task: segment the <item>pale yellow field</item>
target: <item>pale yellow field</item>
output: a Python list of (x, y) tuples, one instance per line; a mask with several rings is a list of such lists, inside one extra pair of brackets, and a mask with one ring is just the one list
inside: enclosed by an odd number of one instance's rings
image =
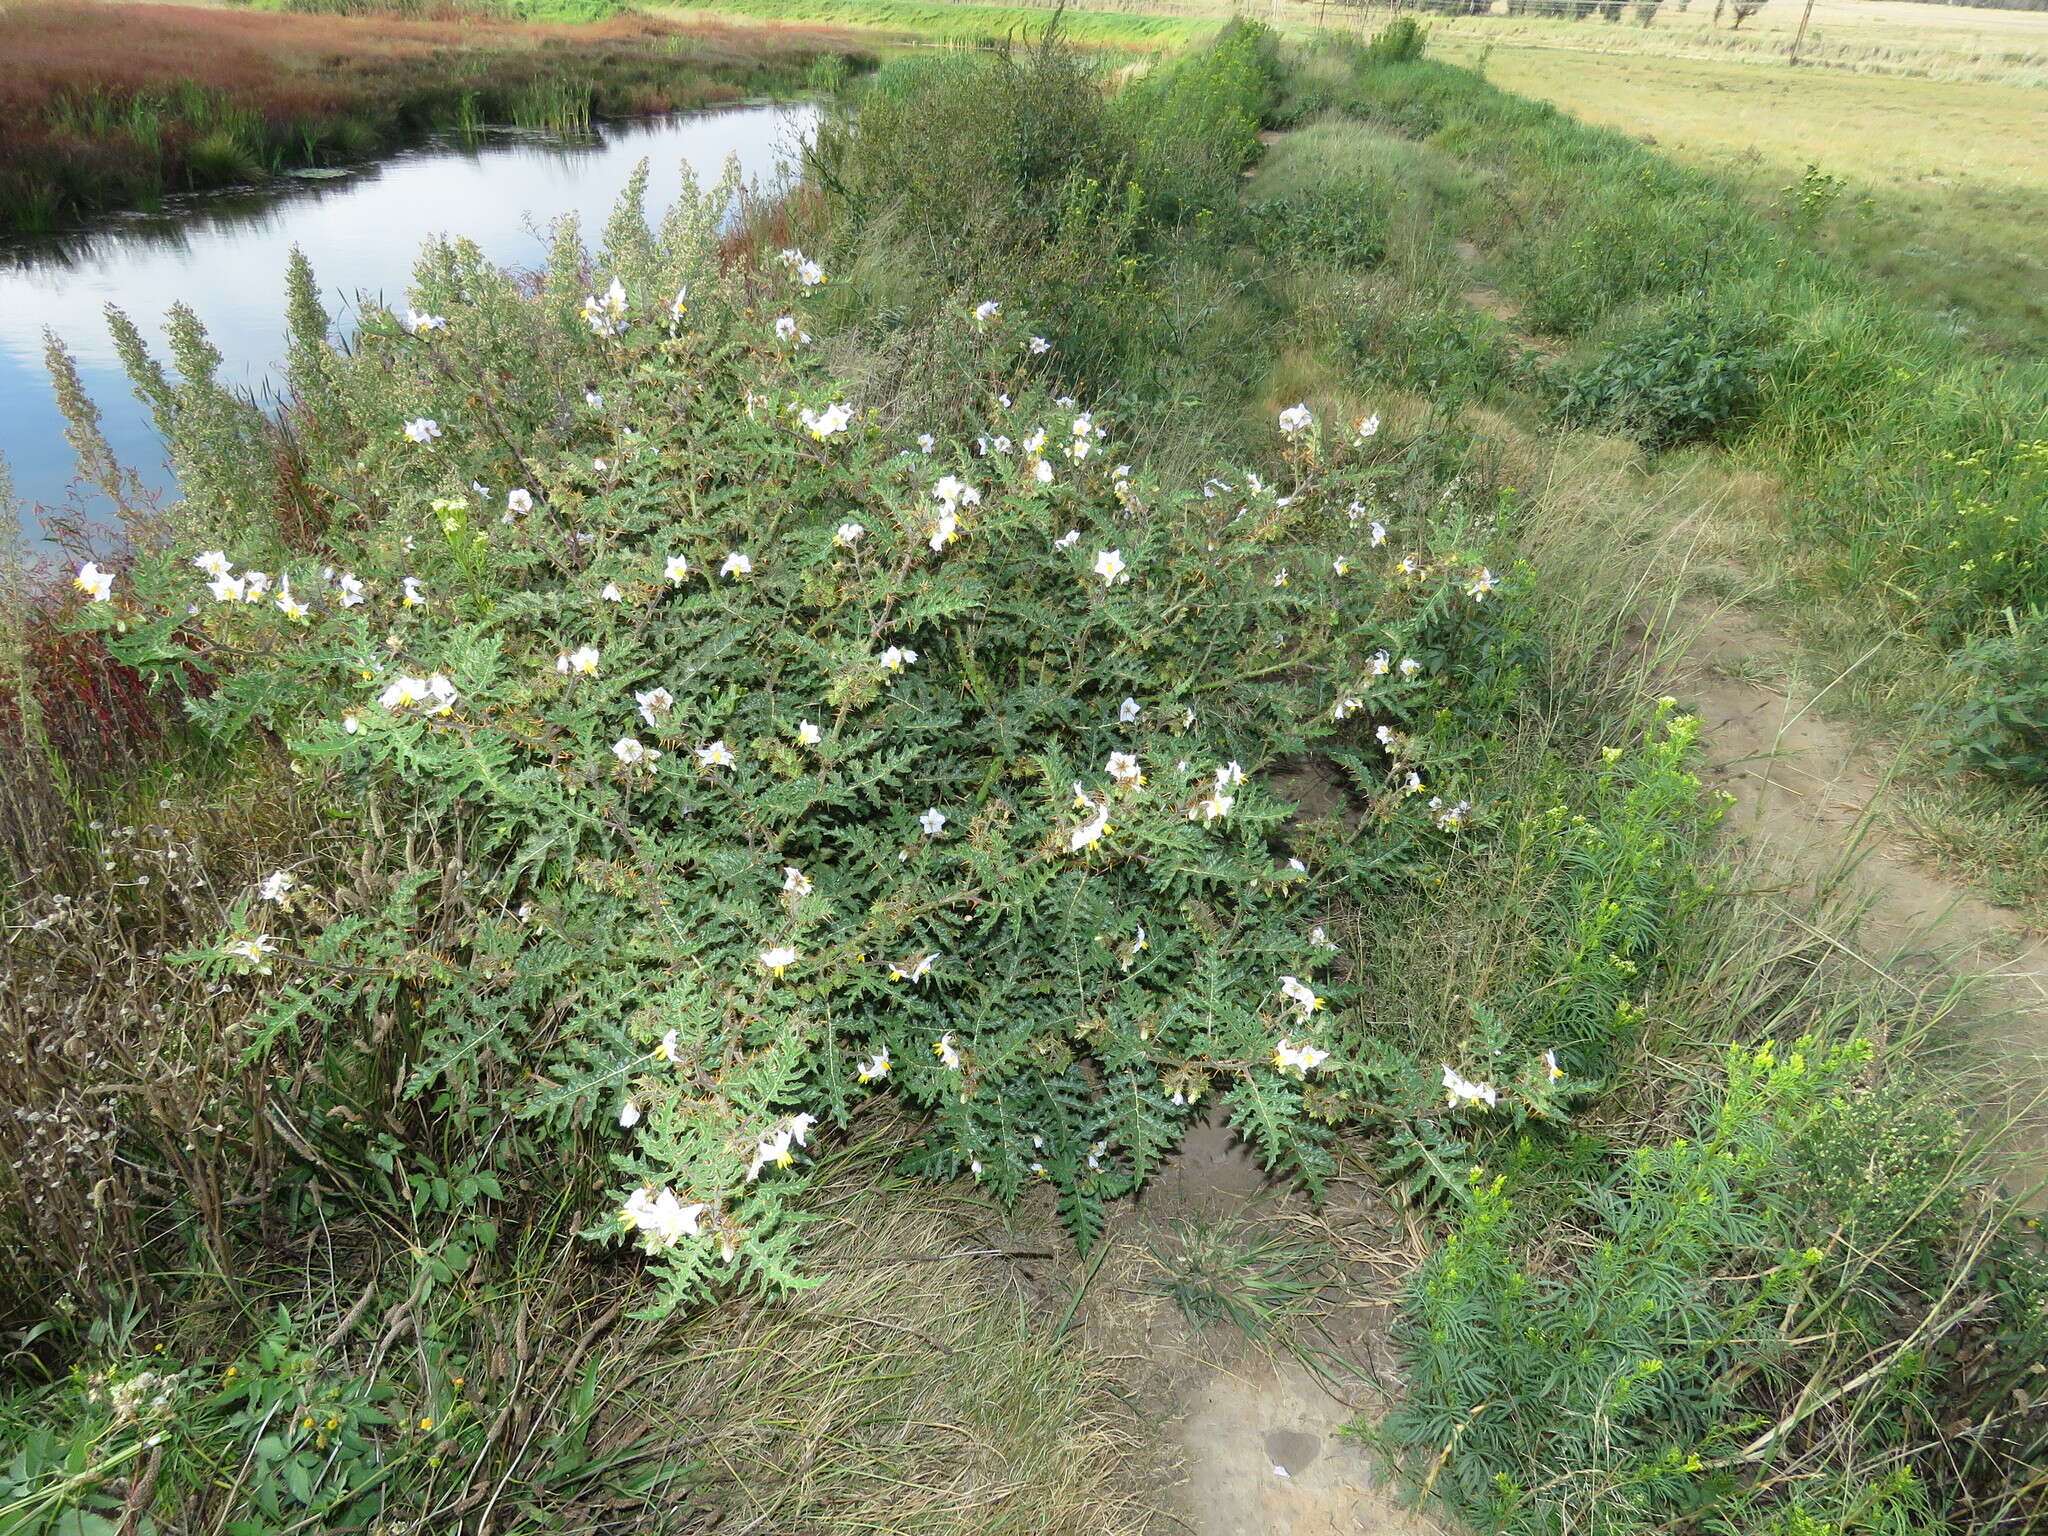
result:
[[(1657, 56), (1498, 43), (1486, 53), (1486, 74), (1509, 91), (1553, 102), (1577, 117), (1623, 130), (1679, 158), (1733, 174), (1763, 196), (1773, 197), (1811, 165), (1848, 182), (1848, 192), (1825, 234), (1911, 297), (1950, 310), (1995, 348), (2025, 352), (2048, 346), (2048, 91), (2028, 86), (1891, 76), (1704, 57)], [(1436, 40), (1441, 57), (1476, 63), (1483, 44), (1460, 34)]]

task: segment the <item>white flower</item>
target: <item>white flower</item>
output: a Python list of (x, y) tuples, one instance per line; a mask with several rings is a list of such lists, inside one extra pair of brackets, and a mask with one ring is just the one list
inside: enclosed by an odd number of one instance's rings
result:
[(1332, 940), (1328, 938), (1326, 930), (1323, 926), (1318, 925), (1311, 928), (1309, 935), (1309, 939), (1312, 946), (1334, 952), (1338, 949), (1338, 945)]
[(404, 323), (406, 329), (415, 333), (430, 331), (446, 330), (447, 322), (444, 317), (422, 312), (409, 306)]
[(1027, 345), (1029, 351), (1033, 356), (1043, 355), (1050, 350), (1050, 343), (1043, 337), (1034, 335), (1029, 338)]
[(823, 268), (814, 260), (800, 259), (796, 266), (796, 274), (800, 283), (809, 288), (824, 284), (827, 279)]
[(1563, 1078), (1566, 1074), (1559, 1064), (1555, 1049), (1543, 1051), (1542, 1058), (1549, 1080), (1555, 1081)]
[(1329, 1053), (1311, 1044), (1295, 1042), (1288, 1038), (1283, 1038), (1275, 1044), (1273, 1061), (1276, 1068), (1283, 1071), (1292, 1071), (1298, 1076), (1305, 1077), (1307, 1073), (1317, 1069), (1329, 1059)]
[(665, 562), (663, 576), (670, 584), (679, 586), (689, 574), (689, 566), (686, 556), (679, 554), (668, 556)]
[(789, 966), (793, 965), (799, 956), (797, 951), (793, 946), (781, 945), (762, 950), (758, 957), (760, 965), (772, 975), (778, 978), (782, 977)]
[(267, 935), (258, 935), (252, 938), (228, 942), (223, 947), (223, 953), (230, 958), (252, 965), (261, 964), (264, 956), (276, 952), (278, 945)]
[(228, 560), (223, 551), (215, 550), (201, 553), (191, 562), (195, 567), (204, 573), (217, 579), (228, 577), (232, 569), (232, 563)]
[(1426, 574), (1424, 566), (1412, 556), (1404, 556), (1398, 563), (1397, 567), (1402, 574), (1419, 578)]
[(361, 727), (359, 717), (353, 714), (343, 716), (342, 725), (345, 734), (353, 735), (359, 733)]
[(1111, 830), (1108, 824), (1109, 807), (1106, 798), (1090, 820), (1075, 828), (1070, 835), (1070, 852), (1078, 852), (1102, 838)]
[(95, 563), (87, 561), (78, 571), (73, 580), (74, 587), (86, 593), (92, 602), (109, 602), (114, 578), (111, 572), (101, 570)]
[[(603, 396), (599, 392), (592, 390), (585, 390), (584, 399), (587, 406), (593, 410), (603, 408)], [(596, 463), (600, 471), (604, 466), (601, 460)]]
[(258, 602), (269, 589), (272, 578), (265, 572), (251, 570), (244, 573), (244, 600), (252, 604)]
[(621, 588), (615, 583), (608, 582), (599, 594), (602, 601), (617, 603), (623, 602), (623, 593)]
[(884, 672), (899, 672), (918, 661), (920, 655), (915, 649), (891, 645), (875, 658)]
[(1387, 530), (1384, 524), (1378, 521), (1373, 521), (1370, 525), (1370, 543), (1372, 547), (1380, 547), (1385, 544), (1387, 537)]
[(948, 474), (935, 483), (932, 489), (932, 497), (948, 510), (955, 510), (959, 507), (978, 504), (982, 498), (978, 489), (954, 475)]
[(904, 962), (890, 962), (889, 969), (891, 979), (917, 982), (927, 975), (938, 958), (937, 953), (925, 953)]
[(707, 745), (693, 749), (701, 765), (706, 768), (731, 767), (735, 764), (735, 757), (721, 738)]
[(1311, 988), (1297, 978), (1283, 975), (1280, 979), (1280, 992), (1291, 1001), (1304, 1019), (1325, 1005), (1324, 1000), (1316, 995)]
[(642, 1117), (640, 1109), (633, 1100), (628, 1099), (623, 1102), (618, 1115), (618, 1123), (621, 1128), (630, 1129), (637, 1125)]
[(679, 1060), (679, 1035), (676, 1029), (671, 1028), (665, 1032), (661, 1040), (655, 1048), (653, 1054), (659, 1059), (673, 1064)]
[(627, 769), (642, 767), (651, 772), (662, 754), (657, 750), (648, 748), (636, 738), (626, 735), (613, 744), (612, 752)]
[(644, 692), (635, 692), (634, 696), (640, 715), (650, 728), (658, 728), (660, 715), (667, 713), (673, 706), (675, 700), (666, 687), (658, 687)]
[(1135, 787), (1144, 784), (1144, 777), (1137, 755), (1126, 752), (1112, 752), (1108, 758), (1105, 770), (1111, 777), (1127, 787)]
[(572, 652), (558, 654), (555, 670), (564, 675), (596, 676), (600, 661), (600, 651), (594, 647), (585, 645)]
[(305, 621), (309, 615), (309, 608), (293, 596), (288, 577), (281, 580), (279, 594), (275, 600), (275, 607), (287, 617), (296, 621)]
[(1381, 418), (1375, 413), (1360, 420), (1356, 425), (1354, 439), (1357, 444), (1362, 445), (1372, 438), (1380, 430)]
[(727, 554), (721, 564), (719, 574), (724, 577), (735, 578), (752, 574), (753, 568), (749, 556), (744, 553), (735, 551)]
[(295, 884), (295, 877), (285, 871), (279, 870), (266, 877), (258, 886), (258, 899), (281, 905), (287, 904), (289, 895)]
[(1461, 1104), (1495, 1107), (1498, 1102), (1498, 1092), (1492, 1085), (1468, 1080), (1447, 1064), (1444, 1064), (1441, 1082), (1448, 1095), (1448, 1107), (1456, 1107)]
[(672, 321), (680, 321), (687, 313), (688, 307), (687, 302), (688, 290), (687, 285), (682, 285), (678, 290), (669, 307)]
[(674, 1248), (683, 1238), (701, 1236), (700, 1220), (708, 1205), (702, 1201), (684, 1205), (670, 1188), (664, 1187), (657, 1192), (644, 1186), (630, 1195), (619, 1213), (620, 1224), (625, 1230), (639, 1233), (648, 1252)]
[(1198, 818), (1207, 823), (1229, 815), (1234, 805), (1234, 797), (1220, 791), (1200, 801), (1187, 812), (1189, 820)]
[(423, 607), (428, 601), (419, 578), (408, 576), (402, 579), (402, 589), (401, 605), (408, 608)]
[(949, 818), (935, 807), (926, 809), (917, 819), (926, 837), (937, 837)]
[(1451, 806), (1443, 807), (1441, 801), (1432, 802), (1432, 809), (1437, 809), (1436, 824), (1441, 830), (1455, 830), (1465, 825), (1469, 817), (1471, 807), (1469, 802), (1462, 800)]
[(1081, 535), (1079, 529), (1071, 529), (1053, 541), (1053, 548), (1063, 551), (1072, 548), (1079, 540)]
[(1119, 707), (1119, 722), (1125, 724), (1137, 723), (1141, 719), (1142, 709), (1135, 699), (1127, 696), (1121, 703)]
[(950, 506), (942, 509), (936, 519), (927, 543), (934, 553), (941, 552), (958, 538), (959, 518), (956, 510)]
[(1404, 678), (1412, 678), (1424, 670), (1422, 663), (1411, 657), (1404, 657), (1398, 665), (1398, 670)]
[(1356, 697), (1347, 697), (1339, 700), (1331, 709), (1331, 719), (1338, 721), (1342, 721), (1363, 707), (1363, 700)]
[(1035, 480), (1042, 484), (1050, 484), (1054, 479), (1054, 472), (1049, 462), (1042, 458), (1037, 458), (1030, 461), (1031, 472)]
[(984, 324), (1000, 315), (1001, 309), (1000, 303), (993, 301), (984, 301), (977, 305), (974, 311), (974, 317), (977, 323)]
[(1367, 661), (1368, 678), (1374, 678), (1386, 675), (1391, 669), (1391, 654), (1382, 649)]
[(365, 592), (365, 584), (353, 574), (343, 573), (336, 582), (340, 594), (339, 600), (343, 607), (352, 607), (360, 605), (366, 601)]
[(530, 491), (521, 488), (509, 491), (506, 497), (508, 514), (515, 516), (525, 515), (531, 511), (533, 506), (533, 499)]
[(430, 418), (423, 417), (407, 421), (403, 427), (403, 435), (416, 444), (428, 445), (445, 434), (437, 422)]
[(1499, 581), (1489, 569), (1483, 568), (1466, 584), (1466, 595), (1476, 602), (1482, 602), (1486, 596), (1498, 587)]
[(917, 437), (916, 442), (920, 451), (926, 454), (930, 454), (936, 446), (936, 440), (934, 434), (924, 433)]
[(1281, 433), (1291, 438), (1309, 429), (1313, 424), (1313, 416), (1304, 402), (1284, 409), (1279, 414), (1278, 423)]
[(808, 746), (818, 746), (822, 740), (822, 731), (820, 727), (807, 719), (801, 719), (797, 728), (797, 735), (801, 744)]
[(379, 696), (379, 704), (388, 711), (424, 702), (429, 696), (426, 680), (408, 675), (399, 675)]
[(241, 602), (245, 595), (245, 585), (242, 578), (223, 574), (208, 584), (208, 590), (217, 602)]
[(807, 407), (800, 411), (800, 419), (807, 431), (817, 440), (821, 442), (847, 429), (852, 419), (851, 408), (843, 403), (835, 403), (822, 412), (815, 412)]
[(1238, 760), (1230, 760), (1227, 764), (1215, 771), (1215, 782), (1219, 792), (1244, 783), (1246, 775)]
[(799, 335), (799, 327), (793, 316), (779, 316), (774, 323), (775, 333), (779, 340), (788, 341), (796, 340)]
[(814, 889), (814, 883), (795, 866), (784, 866), (783, 891), (801, 897), (811, 895)]
[(1106, 586), (1128, 581), (1127, 569), (1119, 550), (1112, 549), (1098, 552), (1093, 565), (1093, 573), (1102, 577)]
[(961, 1070), (963, 1064), (961, 1055), (953, 1043), (953, 1034), (949, 1030), (933, 1043), (933, 1049), (942, 1066), (948, 1070), (955, 1071)]
[(836, 530), (833, 541), (838, 547), (850, 549), (863, 537), (866, 531), (863, 525), (855, 521), (849, 521), (841, 524)]
[(1273, 588), (1283, 588), (1289, 585), (1290, 579), (1288, 567), (1282, 566), (1275, 574), (1272, 580)]
[(1332, 561), (1333, 573), (1339, 577), (1347, 575), (1350, 569), (1349, 557), (1339, 556)]
[(856, 1062), (856, 1070), (859, 1082), (865, 1083), (885, 1077), (890, 1073), (892, 1063), (887, 1047), (880, 1047), (870, 1057)]

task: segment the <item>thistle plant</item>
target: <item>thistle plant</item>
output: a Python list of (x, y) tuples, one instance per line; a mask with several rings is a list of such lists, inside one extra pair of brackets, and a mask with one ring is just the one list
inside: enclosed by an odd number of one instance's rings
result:
[[(640, 216), (636, 184), (594, 263), (565, 231), (538, 292), (524, 292), (461, 245), (429, 250), (409, 317), (375, 317), (347, 356), (327, 344), (316, 305), (295, 310), (294, 370), (311, 382), (288, 429), (318, 515), (286, 507), (266, 535), (230, 465), (206, 468), (180, 533), (78, 609), (128, 663), (182, 688), (191, 717), (221, 739), (274, 735), (350, 817), (319, 855), (252, 888), (196, 963), (265, 995), (253, 1046), (397, 1031), (416, 1098), (435, 1127), (494, 1160), (602, 1158), (612, 1195), (591, 1236), (634, 1241), (664, 1268), (659, 1308), (721, 1284), (792, 1285), (807, 1160), (817, 1140), (885, 1096), (926, 1119), (921, 1172), (975, 1178), (1005, 1201), (1043, 1180), (1081, 1242), (1215, 1100), (1270, 1167), (1319, 1187), (1333, 1134), (1370, 1096), (1364, 1036), (1318, 913), (1389, 878), (1427, 841), (1453, 842), (1473, 811), (1430, 781), (1458, 692), (1505, 606), (1458, 524), (1387, 531), (1358, 513), (1367, 470), (1300, 407), (1284, 423), (1285, 486), (1229, 465), (1198, 486), (1161, 486), (1118, 458), (1110, 424), (1068, 395), (1028, 319), (963, 297), (950, 344), (981, 429), (968, 439), (877, 432), (808, 341), (828, 274), (802, 254), (721, 268), (712, 242), (723, 193), (689, 197), (657, 235)], [(186, 464), (246, 451), (247, 422), (209, 392), (153, 395)], [(1341, 815), (1310, 827), (1268, 780), (1274, 766), (1323, 750), (1342, 756), (1355, 789)]]

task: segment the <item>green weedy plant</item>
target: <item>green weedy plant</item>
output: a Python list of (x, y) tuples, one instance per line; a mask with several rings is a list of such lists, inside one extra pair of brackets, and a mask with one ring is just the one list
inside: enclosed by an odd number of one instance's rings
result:
[[(1415, 1275), (1395, 1327), (1409, 1392), (1376, 1430), (1358, 1430), (1424, 1488), (1482, 1527), (1507, 1533), (1636, 1533), (1684, 1522), (1719, 1532), (2005, 1530), (1994, 1497), (1972, 1511), (1984, 1524), (1944, 1523), (1989, 1490), (2010, 1518), (2048, 1434), (2026, 1382), (2041, 1348), (2048, 1273), (2010, 1212), (1976, 1200), (1953, 1113), (1870, 1083), (1874, 1047), (1854, 1040), (1730, 1049), (1687, 1134), (1633, 1148), (1561, 1213), (1535, 1190), (1543, 1161), (1524, 1150), (1495, 1175), (1472, 1174), (1471, 1201), (1457, 1228)], [(1981, 1422), (1982, 1438), (1958, 1445), (1943, 1426)], [(1567, 1246), (1555, 1247), (1561, 1223), (1578, 1227)]]
[(1761, 325), (1728, 322), (1696, 304), (1652, 315), (1627, 328), (1593, 364), (1564, 378), (1556, 409), (1565, 423), (1626, 433), (1652, 449), (1717, 438), (1741, 426), (1755, 406), (1768, 360), (1760, 343)]
[[(359, 1134), (463, 1205), (512, 1197), (508, 1183), (610, 1180), (616, 1210), (591, 1235), (633, 1238), (663, 1262), (657, 1309), (730, 1285), (796, 1285), (804, 1174), (787, 1171), (815, 1134), (889, 1089), (930, 1120), (920, 1172), (976, 1175), (1004, 1200), (1045, 1179), (1083, 1242), (1213, 1099), (1273, 1168), (1319, 1186), (1333, 1128), (1358, 1111), (1365, 1026), (1315, 992), (1331, 951), (1315, 928), (1321, 902), (1397, 876), (1411, 846), (1468, 815), (1423, 804), (1470, 658), (1485, 656), (1503, 604), (1456, 532), (1414, 527), (1376, 551), (1345, 507), (1368, 472), (1298, 411), (1285, 415), (1287, 490), (1234, 472), (1174, 493), (1115, 463), (1102, 425), (1072, 401), (1048, 399), (1018, 318), (962, 298), (947, 336), (986, 426), (975, 442), (875, 434), (805, 342), (823, 272), (795, 251), (770, 272), (720, 267), (715, 239), (725, 191), (689, 198), (657, 233), (640, 214), (638, 184), (609, 225), (595, 271), (568, 227), (532, 295), (460, 245), (428, 253), (409, 320), (367, 324), (349, 356), (326, 351), (316, 306), (295, 307), (294, 363), (323, 393), (293, 438), (322, 514), (267, 537), (238, 504), (187, 507), (187, 534), (83, 612), (121, 656), (170, 685), (206, 678), (185, 706), (216, 737), (277, 736), (344, 814), (305, 858), (246, 893), (217, 942), (184, 958), (265, 994), (251, 1053), (303, 1038), (344, 1053), (363, 1035), (404, 1059), (416, 1130)], [(1263, 770), (1324, 746), (1345, 746), (1359, 790), (1344, 817), (1302, 827)], [(174, 441), (198, 463), (206, 435), (179, 394), (153, 392)], [(243, 453), (242, 423), (202, 392), (189, 409), (222, 423), (221, 451)]]
[(2023, 619), (2006, 610), (2007, 632), (1982, 638), (1952, 656), (1950, 668), (1967, 681), (1960, 701), (1929, 705), (1926, 714), (1942, 731), (1938, 745), (1965, 767), (2008, 776), (2022, 783), (2048, 786), (2048, 611), (2034, 612)]

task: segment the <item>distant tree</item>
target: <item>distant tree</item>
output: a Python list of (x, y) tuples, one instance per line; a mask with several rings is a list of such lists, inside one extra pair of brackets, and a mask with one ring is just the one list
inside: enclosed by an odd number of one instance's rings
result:
[(1767, 0), (1731, 0), (1732, 20), (1731, 29), (1738, 29), (1743, 22), (1762, 8)]

